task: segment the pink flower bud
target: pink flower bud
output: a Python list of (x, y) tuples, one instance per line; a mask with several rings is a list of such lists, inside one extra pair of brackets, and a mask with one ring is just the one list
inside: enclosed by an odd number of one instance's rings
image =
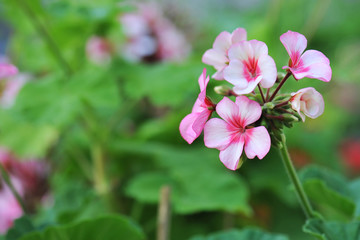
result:
[(301, 89), (295, 93), (291, 93), (292, 98), (291, 98), (290, 102), (293, 109), (298, 112), (303, 121), (305, 121), (305, 115), (313, 119), (319, 117), (324, 111), (324, 101), (322, 95), (313, 88), (312, 87), (308, 87), (308, 88)]

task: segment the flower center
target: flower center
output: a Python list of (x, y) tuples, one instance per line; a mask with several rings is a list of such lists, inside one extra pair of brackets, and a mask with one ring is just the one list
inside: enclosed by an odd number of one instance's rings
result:
[(246, 63), (245, 61), (245, 65), (251, 78), (255, 78), (257, 74), (257, 70), (258, 60), (253, 57), (254, 58), (249, 58), (249, 59)]

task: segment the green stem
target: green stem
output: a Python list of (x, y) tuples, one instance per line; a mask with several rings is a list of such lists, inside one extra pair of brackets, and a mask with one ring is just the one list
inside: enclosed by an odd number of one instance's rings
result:
[(50, 50), (53, 54), (55, 58), (63, 69), (65, 73), (69, 76), (72, 74), (72, 70), (70, 66), (66, 61), (62, 55), (57, 45), (48, 32), (45, 27), (30, 7), (26, 2), (25, 0), (17, 0), (17, 1), (19, 5), (28, 17), (34, 26), (35, 28), (42, 37), (47, 44)]
[(313, 209), (312, 208), (309, 200), (304, 190), (293, 165), (286, 145), (286, 139), (284, 134), (282, 134), (282, 147), (279, 149), (281, 157), (282, 157), (283, 163), (290, 179), (295, 188), (296, 193), (299, 201), (305, 214), (308, 219), (314, 217)]
[(2, 164), (0, 162), (0, 171), (3, 178), (6, 184), (7, 184), (11, 191), (14, 196), (20, 205), (24, 213), (27, 213), (27, 211), (23, 200), (20, 195), (17, 191), (12, 183), (12, 182), (7, 172)]
[(100, 144), (94, 144), (92, 147), (93, 168), (95, 191), (101, 195), (105, 195), (106, 196), (109, 192), (109, 187), (106, 179), (105, 172), (105, 161), (103, 152), (101, 147)]

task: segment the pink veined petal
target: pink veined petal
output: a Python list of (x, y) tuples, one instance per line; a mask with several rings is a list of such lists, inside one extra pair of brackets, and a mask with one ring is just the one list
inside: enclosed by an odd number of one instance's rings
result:
[(206, 147), (211, 148), (216, 148), (220, 150), (227, 146), (231, 142), (232, 136), (231, 131), (229, 131), (229, 127), (227, 123), (223, 120), (218, 118), (212, 118), (205, 124), (204, 131), (204, 142)]
[(17, 74), (18, 72), (18, 70), (14, 65), (6, 63), (0, 63), (0, 79), (9, 77)]
[(261, 56), (264, 55), (268, 55), (268, 49), (267, 45), (263, 42), (256, 40), (250, 40), (249, 42), (253, 49), (253, 57), (257, 59)]
[(262, 87), (267, 88), (269, 88), (273, 86), (276, 80), (277, 76), (277, 71), (275, 63), (273, 59), (268, 55), (263, 55), (265, 56), (261, 56), (258, 61), (258, 65), (260, 69), (261, 74), (263, 77), (260, 83)]
[(244, 144), (244, 140), (243, 136), (240, 136), (238, 140), (234, 141), (233, 141), (224, 149), (220, 151), (219, 157), (221, 161), (228, 169), (232, 170), (236, 170), (243, 150)]
[(216, 109), (216, 111), (220, 117), (224, 119), (225, 121), (229, 123), (233, 123), (234, 118), (238, 118), (239, 116), (239, 107), (232, 101), (229, 98), (225, 97), (217, 104)]
[(291, 68), (291, 70), (296, 78), (296, 79), (300, 79), (304, 77), (313, 78), (315, 78), (323, 81), (328, 82), (331, 80), (332, 72), (330, 65), (329, 59), (322, 53), (318, 51), (314, 50), (307, 50), (301, 57), (299, 65), (293, 68)]
[(291, 59), (293, 64), (296, 64), (300, 58), (301, 54), (303, 53), (306, 48), (307, 44), (307, 41), (304, 35), (301, 34), (296, 32), (288, 31), (280, 36), (280, 40), (286, 49)]
[(209, 65), (213, 66), (216, 70), (220, 70), (226, 66), (227, 64), (225, 63), (229, 61), (226, 55), (226, 53), (216, 49), (208, 49), (204, 54), (202, 58), (202, 62)]
[(240, 87), (241, 88), (245, 88), (248, 86), (248, 82), (244, 74), (244, 73), (246, 70), (247, 72), (246, 67), (241, 61), (237, 59), (234, 59), (230, 61), (229, 66), (224, 69), (224, 76), (225, 80), (232, 84)]
[(229, 48), (231, 45), (231, 34), (229, 32), (223, 31), (217, 36), (213, 44), (213, 49), (220, 50), (218, 51), (224, 52), (225, 55), (226, 53), (226, 52)]
[(204, 100), (206, 96), (206, 92), (204, 91), (203, 91), (199, 93), (198, 97), (195, 102), (192, 109), (192, 113), (198, 113), (203, 111), (204, 109), (204, 105), (203, 107)]
[(199, 77), (198, 81), (200, 88), (201, 92), (202, 91), (206, 90), (207, 85), (209, 81), (209, 77), (206, 77), (206, 68), (204, 68), (202, 73)]
[(230, 64), (232, 60), (237, 59), (243, 61), (247, 61), (252, 58), (254, 57), (254, 51), (249, 41), (241, 41), (241, 42), (234, 44), (229, 48), (228, 55), (230, 62)]
[(302, 97), (302, 103), (304, 103), (301, 109), (304, 113), (304, 114), (313, 119), (319, 117), (324, 111), (324, 101), (322, 95), (313, 88), (309, 87), (307, 88), (302, 89), (303, 94)]
[(232, 33), (232, 39), (231, 37), (232, 44), (242, 41), (248, 40), (247, 39), (247, 33), (245, 29), (243, 28), (239, 28), (235, 29)]
[(256, 156), (260, 159), (262, 159), (269, 152), (271, 145), (270, 135), (269, 134), (267, 130), (264, 126), (258, 126), (260, 127), (256, 127), (249, 129), (247, 129), (245, 133), (245, 152), (248, 158), (252, 159)]
[(248, 125), (253, 123), (259, 119), (262, 113), (261, 105), (257, 102), (249, 99), (248, 97), (244, 96), (238, 96), (235, 103), (238, 107), (241, 124), (244, 127)]
[(203, 130), (205, 125), (209, 118), (212, 113), (212, 111), (207, 109), (203, 110), (205, 111), (199, 113), (192, 126), (193, 129), (197, 136), (199, 136)]
[(197, 134), (193, 129), (192, 127), (195, 121), (199, 114), (200, 113), (190, 113), (181, 121), (179, 129), (181, 136), (190, 144), (201, 134), (197, 135)]
[(262, 80), (262, 76), (258, 76), (257, 78), (249, 82), (245, 81), (242, 81), (248, 84), (244, 87), (241, 86), (243, 85), (235, 85), (233, 89), (234, 92), (239, 95), (246, 94), (247, 94), (253, 91), (261, 80)]

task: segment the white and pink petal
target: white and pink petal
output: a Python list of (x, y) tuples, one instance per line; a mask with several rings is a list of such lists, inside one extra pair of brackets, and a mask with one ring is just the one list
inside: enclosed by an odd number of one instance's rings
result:
[(245, 128), (245, 126), (249, 125), (255, 122), (261, 117), (262, 111), (260, 104), (257, 102), (249, 99), (248, 97), (244, 96), (237, 96), (235, 104), (238, 106), (241, 125)]
[(280, 36), (280, 40), (284, 46), (288, 53), (292, 61), (293, 65), (296, 65), (302, 53), (303, 53), (307, 46), (307, 41), (304, 35), (301, 34), (296, 32), (288, 31)]
[(221, 162), (229, 169), (234, 171), (235, 170), (236, 170), (239, 163), (239, 160), (243, 151), (244, 143), (244, 139), (245, 138), (241, 137), (236, 141), (234, 141), (229, 144), (226, 148), (220, 151), (219, 157)]
[(270, 149), (271, 145), (271, 141), (270, 136), (267, 130), (264, 126), (258, 126), (260, 127), (256, 127), (249, 129), (247, 129), (245, 133), (245, 146), (244, 148), (246, 155), (249, 159), (253, 159), (256, 155), (260, 160), (266, 156)]
[(216, 148), (220, 150), (221, 150), (228, 146), (233, 138), (232, 133), (229, 129), (228, 123), (221, 119), (217, 118), (212, 118), (205, 124), (204, 131), (204, 142), (206, 147), (211, 148)]

